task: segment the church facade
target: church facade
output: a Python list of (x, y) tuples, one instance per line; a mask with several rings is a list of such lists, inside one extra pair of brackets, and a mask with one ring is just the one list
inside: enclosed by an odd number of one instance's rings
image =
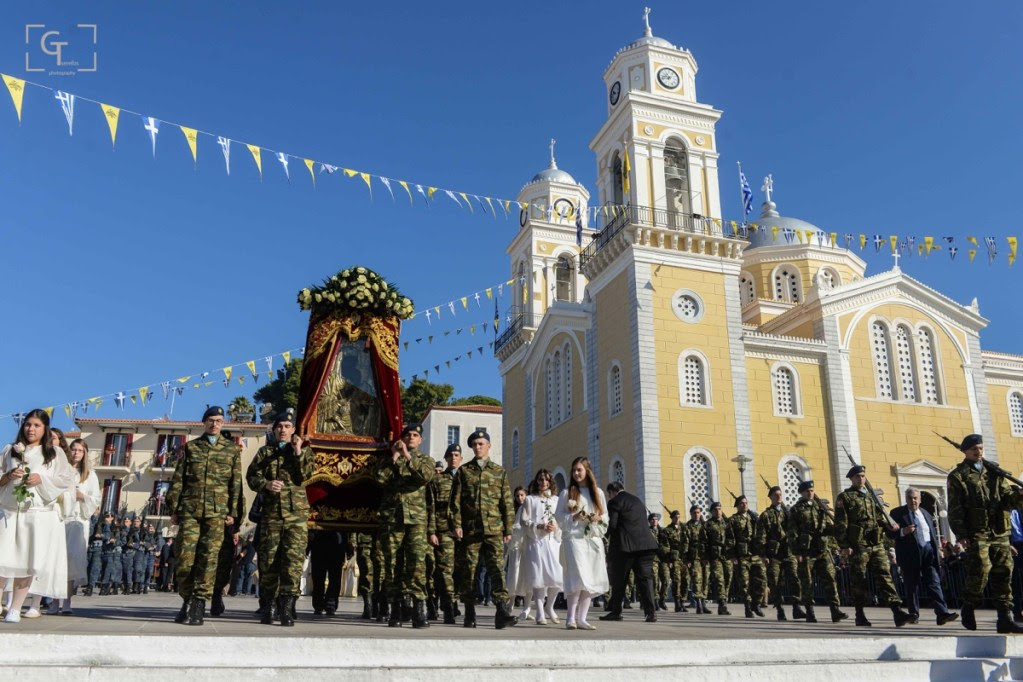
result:
[(515, 285), (510, 321), (495, 344), (503, 382), (505, 463), (514, 483), (527, 484), (538, 469), (547, 468), (564, 484), (572, 458), (587, 455), (601, 484), (617, 479), (645, 500), (650, 511), (689, 508), (745, 493), (754, 509), (766, 505), (767, 483), (780, 485), (791, 504), (800, 480), (814, 479), (819, 495), (833, 499), (846, 485), (845, 474), (853, 461), (864, 464), (873, 484), (893, 507), (901, 503), (906, 487), (919, 488), (932, 512), (945, 508), (945, 475), (963, 458), (933, 432), (956, 438), (975, 431), (985, 436), (986, 455), (1014, 473), (1023, 470), (1023, 357), (981, 350), (980, 335), (987, 323), (975, 305), (961, 305), (897, 268), (867, 276), (865, 262), (812, 224), (780, 214), (767, 177), (759, 229), (740, 239), (721, 227), (716, 126), (722, 112), (697, 100), (696, 62), (691, 53), (653, 35), (648, 25), (644, 36), (618, 51), (605, 72), (607, 118), (590, 143), (598, 167), (598, 221), (577, 244), (577, 216), (587, 216), (591, 195), (554, 160), (520, 191), (520, 229), (507, 248)]

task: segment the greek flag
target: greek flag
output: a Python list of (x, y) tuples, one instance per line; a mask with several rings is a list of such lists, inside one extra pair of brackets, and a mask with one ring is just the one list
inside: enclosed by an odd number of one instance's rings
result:
[(753, 196), (752, 191), (747, 179), (740, 166), (739, 171), (743, 209), (743, 219), (745, 222), (745, 217), (751, 214), (753, 209)]

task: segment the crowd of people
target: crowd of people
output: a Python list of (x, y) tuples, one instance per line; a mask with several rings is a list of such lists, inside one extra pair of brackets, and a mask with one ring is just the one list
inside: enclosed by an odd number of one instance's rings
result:
[[(431, 621), (477, 627), (476, 605), (493, 600), (498, 630), (531, 619), (537, 626), (563, 623), (567, 629), (594, 630), (589, 611), (595, 600), (604, 606), (603, 621), (621, 620), (637, 598), (647, 622), (655, 622), (670, 598), (679, 612), (728, 614), (730, 601), (741, 603), (747, 618), (764, 617), (763, 607), (773, 605), (778, 620), (798, 619), (817, 623), (815, 604), (824, 602), (835, 624), (849, 617), (841, 609), (839, 582), (854, 608), (856, 626), (870, 626), (864, 608), (875, 603), (890, 608), (896, 627), (919, 622), (921, 594), (929, 600), (938, 626), (960, 619), (966, 629), (977, 629), (976, 610), (986, 597), (996, 605), (998, 633), (1018, 633), (1023, 616), (1022, 571), (1012, 571), (1023, 542), (1023, 494), (1004, 471), (983, 459), (983, 439), (971, 434), (959, 445), (965, 459), (948, 475), (949, 524), (959, 540), (954, 546), (939, 542), (937, 526), (915, 489), (906, 490), (906, 504), (888, 512), (869, 484), (863, 465), (848, 471), (849, 487), (837, 496), (834, 508), (816, 495), (813, 480), (800, 483), (798, 503), (786, 507), (779, 486), (770, 487), (768, 508), (756, 515), (743, 494), (734, 499), (734, 513), (726, 517), (721, 502), (690, 507), (688, 521), (675, 509), (668, 524), (616, 481), (601, 489), (587, 458), (575, 458), (566, 490), (559, 490), (549, 470), (538, 470), (528, 488), (511, 490), (506, 470), (490, 459), (490, 434), (480, 429), (467, 438), (474, 457), (463, 465), (461, 445), (453, 443), (437, 463), (420, 451), (422, 427), (410, 424), (369, 472), (380, 487), (379, 526), (371, 532), (308, 531), (309, 504), (304, 487), (313, 475), (313, 452), (295, 432), (294, 412), (282, 412), (243, 476), (238, 445), (223, 433), (224, 409), (211, 406), (202, 417), (206, 433), (184, 445), (166, 500), (177, 535), (166, 537), (142, 517), (101, 511), (98, 483), (81, 438), (67, 444), (44, 410), (33, 410), (23, 418), (16, 440), (0, 450), (0, 582), (4, 589), (4, 623), (48, 613), (72, 613), (71, 595), (147, 594), (150, 589), (175, 590), (183, 600), (175, 622), (199, 625), (224, 611), (223, 593), (258, 594), (261, 623), (294, 625), (306, 567), (311, 567), (313, 613), (332, 615), (337, 611), (344, 561), (355, 557), (364, 618), (397, 627), (429, 628)], [(243, 482), (258, 494), (247, 518), (256, 524), (254, 535), (243, 540), (238, 532), (245, 516)], [(962, 615), (949, 610), (942, 584), (953, 587)]]

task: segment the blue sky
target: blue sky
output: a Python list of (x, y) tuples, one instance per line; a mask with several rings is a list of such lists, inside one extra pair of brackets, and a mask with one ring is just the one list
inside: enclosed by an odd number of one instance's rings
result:
[[(353, 263), (377, 269), (423, 306), (442, 304), (508, 278), (507, 247), (518, 221), (462, 211), (445, 197), (412, 208), (400, 187), (394, 203), (375, 179), (372, 202), (361, 180), (319, 174), (314, 191), (304, 167), (292, 159), (290, 186), (273, 156), (264, 154), (262, 183), (244, 146), (233, 146), (230, 177), (214, 140), (200, 137), (196, 168), (180, 131), (164, 123), (154, 159), (139, 117), (123, 114), (114, 151), (99, 106), (79, 100), (72, 138), (57, 101), (45, 90), (28, 89), (20, 127), (6, 92), (0, 92), (0, 253), (5, 261), (0, 313), (7, 324), (0, 341), (0, 415), (106, 394), (242, 362), (303, 345), (307, 319), (294, 302), (296, 291)], [(558, 163), (595, 193), (596, 162), (586, 146), (606, 115), (602, 73), (617, 50), (642, 34), (642, 2), (550, 3), (206, 3), (20, 2), (0, 6), (0, 71), (137, 112), (293, 154), (393, 178), (509, 199), (546, 163), (548, 138), (556, 137)], [(1006, 267), (1004, 236), (1018, 233), (1020, 132), (1023, 5), (1006, 1), (982, 3), (868, 1), (855, 3), (654, 3), (653, 33), (691, 50), (699, 63), (698, 97), (725, 112), (718, 129), (724, 217), (738, 218), (737, 159), (755, 184), (772, 172), (779, 210), (832, 231), (956, 237), (963, 249), (953, 264), (944, 253), (902, 261), (905, 271), (962, 303), (977, 297), (990, 325), (981, 338), (986, 349), (1019, 353), (1018, 281), (1022, 264)], [(442, 334), (490, 318), (492, 310), (461, 311), (457, 317), (407, 323), (405, 339), (436, 337), (402, 355), (404, 377), (441, 364), (439, 380), (456, 385), (456, 394), (501, 394), (496, 360), (474, 351), (490, 337)], [(77, 23), (97, 24), (97, 71), (68, 77), (25, 72), (25, 60), (47, 57), (24, 37), (27, 23), (79, 37), (68, 49), (84, 52)], [(188, 391), (177, 401), (174, 418), (196, 419), (205, 405), (252, 393), (252, 383)], [(966, 262), (965, 236), (1001, 238), (998, 263)], [(160, 396), (147, 407), (126, 407), (124, 417), (157, 418), (170, 407)], [(892, 259), (864, 252), (870, 274), (890, 267)], [(99, 414), (119, 413), (109, 399)]]

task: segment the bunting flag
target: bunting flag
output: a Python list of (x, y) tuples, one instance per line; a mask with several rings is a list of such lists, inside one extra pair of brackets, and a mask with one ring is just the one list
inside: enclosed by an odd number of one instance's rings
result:
[(392, 204), (395, 200), (394, 195), (389, 179), (381, 176), (380, 179), (385, 186), (389, 193), (392, 199)]
[(217, 141), (222, 150), (225, 162), (225, 166), (227, 175), (230, 175), (230, 145), (231, 141), (227, 137), (218, 136)]
[(275, 156), (282, 166), (287, 179), (290, 185), (290, 175), (288, 165), (288, 159), (287, 155), (282, 152), (277, 152)]
[(313, 168), (315, 162), (311, 159), (304, 159), (304, 162), (310, 174), (312, 182), (314, 189), (316, 184), (316, 177)]
[(410, 202), (410, 206), (414, 206), (414, 202), (407, 182), (403, 180), (400, 180), (399, 183), (407, 193)]
[(113, 148), (115, 147), (117, 127), (119, 119), (120, 109), (110, 105), (102, 104), (100, 105), (109, 128)]
[(622, 181), (623, 199), (626, 203), (630, 203), (630, 198), (631, 182), (630, 184), (631, 168), (627, 147), (624, 152), (624, 159)]
[(359, 175), (365, 183), (369, 191), (370, 199), (372, 202), (372, 191), (371, 178), (370, 174), (363, 172), (358, 172)]
[(246, 144), (246, 145), (253, 157), (258, 169), (260, 179), (262, 182), (261, 155), (261, 151), (260, 147), (250, 144)]
[(183, 126), (179, 126), (179, 127), (184, 135), (190, 150), (193, 157), (193, 163), (195, 167), (197, 164), (197, 131), (196, 129)]
[(1011, 237), (1007, 237), (1007, 242), (1009, 246), (1009, 250), (1008, 263), (1011, 267), (1015, 261), (1017, 256), (1018, 239), (1014, 236), (1009, 236)]
[(59, 101), (69, 127), (69, 136), (73, 136), (73, 123), (74, 115), (75, 95), (58, 90), (55, 93), (55, 98)]
[(286, 351), (287, 352), (282, 353), (282, 358), (283, 356), (285, 366), (289, 365), (291, 360), (291, 353)]
[(12, 99), (20, 125), (22, 118), (22, 111), (23, 99), (26, 82), (27, 81), (3, 74), (1, 74)]
[(153, 157), (155, 158), (156, 142), (159, 129), (160, 121), (152, 117), (143, 117), (144, 128), (148, 133), (151, 140)]
[(250, 372), (254, 379), (258, 377), (258, 375), (255, 364), (255, 360), (250, 360), (245, 363)]
[(142, 404), (145, 405), (149, 396), (149, 386), (143, 386), (138, 389), (139, 398)]

